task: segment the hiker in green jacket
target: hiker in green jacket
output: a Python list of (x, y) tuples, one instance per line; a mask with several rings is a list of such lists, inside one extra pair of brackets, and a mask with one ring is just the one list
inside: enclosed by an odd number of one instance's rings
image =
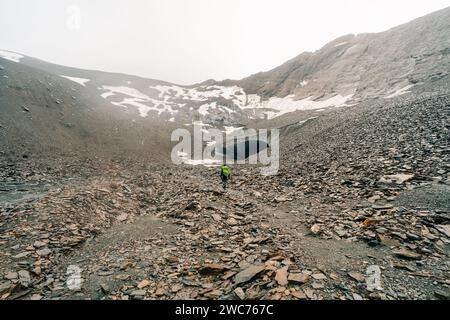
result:
[(221, 177), (223, 188), (225, 191), (228, 180), (231, 180), (231, 171), (229, 167), (225, 164), (224, 163), (221, 167)]

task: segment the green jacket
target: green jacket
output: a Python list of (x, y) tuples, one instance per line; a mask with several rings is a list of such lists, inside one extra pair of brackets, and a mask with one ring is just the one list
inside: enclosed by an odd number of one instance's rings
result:
[(226, 177), (228, 177), (226, 178), (230, 177), (231, 173), (231, 171), (229, 167), (225, 165), (221, 167), (221, 174)]

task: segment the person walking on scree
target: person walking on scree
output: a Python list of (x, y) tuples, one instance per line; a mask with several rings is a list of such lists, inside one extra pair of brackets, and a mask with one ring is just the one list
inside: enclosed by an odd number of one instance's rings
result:
[(229, 167), (225, 164), (224, 163), (221, 167), (221, 177), (223, 189), (225, 190), (227, 185), (228, 181), (231, 180), (231, 171)]

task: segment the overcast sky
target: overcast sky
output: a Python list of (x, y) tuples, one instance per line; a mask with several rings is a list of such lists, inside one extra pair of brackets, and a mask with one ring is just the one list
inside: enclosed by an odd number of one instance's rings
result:
[(379, 0), (375, 1), (349, 0), (125, 0), (0, 0), (0, 48), (18, 52), (52, 62), (82, 68), (128, 73), (183, 84), (190, 84), (212, 78), (219, 80), (227, 78), (238, 79), (260, 71), (266, 71), (305, 51), (315, 51), (338, 36), (351, 33), (379, 32), (440, 9), (450, 6), (450, 0)]

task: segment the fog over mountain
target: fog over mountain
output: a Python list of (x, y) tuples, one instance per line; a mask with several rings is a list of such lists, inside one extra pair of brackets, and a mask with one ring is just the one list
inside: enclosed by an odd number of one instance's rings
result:
[(381, 0), (375, 3), (350, 0), (333, 1), (329, 0), (284, 0), (277, 2), (270, 0), (197, 0), (193, 2), (182, 0), (133, 0), (132, 4), (122, 0), (62, 0), (58, 1), (48, 0), (34, 1), (20, 0), (0, 2), (0, 28), (6, 32), (0, 32), (0, 47), (58, 64), (74, 67), (137, 75), (147, 78), (154, 78), (174, 83), (187, 85), (210, 79), (240, 79), (254, 73), (270, 70), (302, 52), (314, 52), (333, 39), (346, 34), (374, 33), (381, 32), (416, 18), (449, 6), (448, 0), (415, 1), (399, 0), (395, 1)]

